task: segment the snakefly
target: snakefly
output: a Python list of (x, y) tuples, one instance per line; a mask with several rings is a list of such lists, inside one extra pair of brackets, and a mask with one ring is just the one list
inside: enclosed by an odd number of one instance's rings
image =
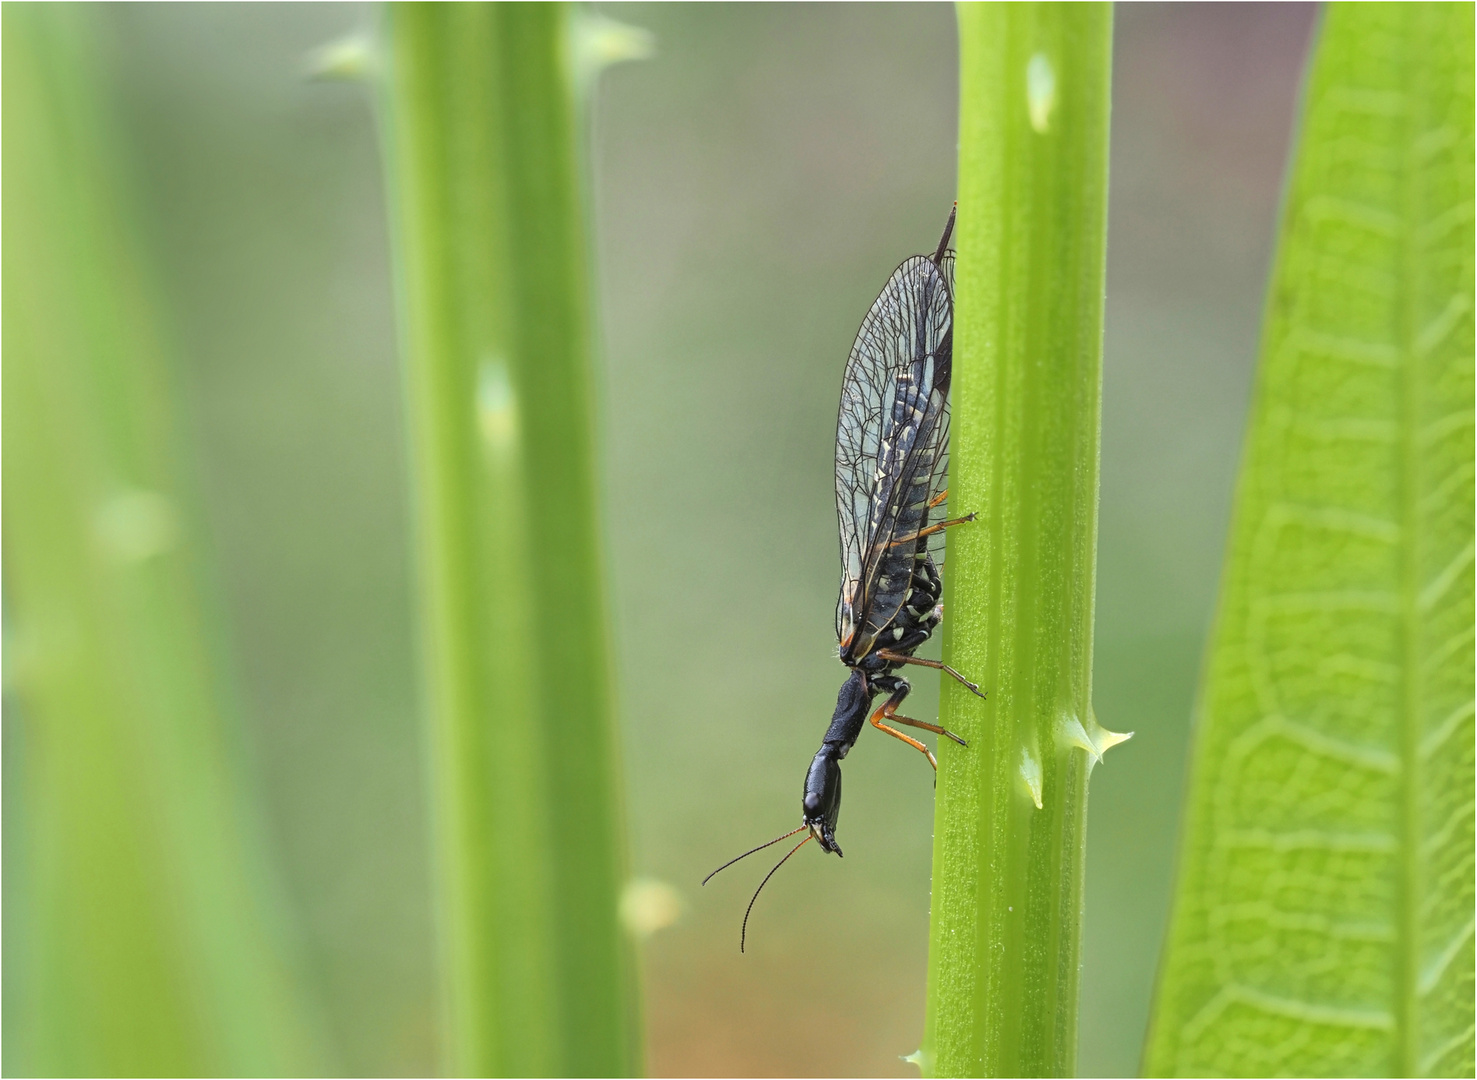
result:
[(927, 730), (966, 746), (963, 739), (937, 725), (902, 716), (898, 711), (911, 686), (897, 671), (907, 664), (939, 669), (983, 697), (978, 686), (940, 662), (916, 658), (911, 654), (930, 637), (942, 618), (940, 569), (930, 547), (948, 527), (974, 520), (975, 513), (948, 520), (945, 504), (952, 350), (953, 252), (948, 246), (956, 215), (952, 209), (935, 253), (910, 257), (894, 271), (863, 321), (845, 369), (838, 418), (835, 468), (842, 571), (836, 618), (839, 659), (849, 669), (832, 720), (805, 776), (801, 826), (726, 863), (703, 881), (741, 859), (803, 831), (807, 833), (765, 876), (746, 911), (740, 940), (743, 951), (748, 917), (761, 890), (782, 864), (812, 838), (827, 852), (843, 855), (835, 835), (841, 799), (841, 764), (867, 722), (923, 753), (937, 770), (936, 758), (923, 743), (889, 725), (895, 724)]

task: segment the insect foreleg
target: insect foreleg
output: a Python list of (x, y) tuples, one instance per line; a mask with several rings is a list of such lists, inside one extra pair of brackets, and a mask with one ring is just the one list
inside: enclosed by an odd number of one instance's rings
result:
[(894, 720), (909, 725), (927, 727), (916, 721), (897, 715), (895, 710), (910, 691), (910, 685), (904, 680), (898, 679), (896, 688), (885, 702), (872, 713), (869, 721), (873, 726), (913, 747), (925, 755), (936, 772), (937, 768), (937, 761), (933, 753), (922, 743), (887, 725), (883, 720)]
[(888, 715), (888, 719), (901, 724), (914, 727), (947, 737), (961, 746), (967, 747), (968, 743), (963, 739), (952, 732), (938, 725), (920, 721), (894, 712)]

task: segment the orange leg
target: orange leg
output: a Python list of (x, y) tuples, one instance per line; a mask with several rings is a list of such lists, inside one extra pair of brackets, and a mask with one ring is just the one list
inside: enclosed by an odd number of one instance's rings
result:
[(913, 747), (925, 755), (936, 772), (938, 764), (933, 753), (922, 743), (883, 723), (883, 719), (896, 719), (901, 722), (914, 723), (894, 714), (895, 703), (890, 699), (871, 714), (870, 721), (873, 726)]
[(888, 718), (898, 723), (919, 728), (948, 738), (960, 745), (967, 747), (967, 742), (952, 732), (938, 725), (924, 722), (903, 716), (894, 712), (889, 714)]
[(948, 490), (949, 489), (945, 488), (929, 502), (928, 507), (931, 509), (939, 506), (947, 500)]
[(937, 762), (935, 756), (925, 745), (882, 722), (884, 720), (890, 720), (901, 724), (915, 727), (948, 737), (962, 746), (968, 746), (964, 740), (940, 726), (916, 720), (894, 712), (900, 701), (895, 697), (891, 697), (874, 712), (870, 719), (872, 725), (917, 749), (927, 757), (933, 767), (937, 772)]
[(893, 652), (886, 649), (879, 649), (876, 654), (891, 663), (911, 664), (921, 666), (941, 671), (957, 680), (978, 696), (982, 698), (987, 697), (986, 693), (981, 691), (978, 685), (966, 679), (955, 669), (938, 661), (927, 660)]
[(933, 525), (893, 541), (889, 546), (899, 546), (933, 534), (956, 525), (976, 520), (977, 515), (973, 512), (965, 516)]

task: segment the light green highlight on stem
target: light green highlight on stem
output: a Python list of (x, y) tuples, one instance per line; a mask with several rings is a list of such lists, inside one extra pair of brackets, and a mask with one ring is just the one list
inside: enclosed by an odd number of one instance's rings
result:
[(1150, 1075), (1473, 1075), (1473, 1038), (1473, 7), (1467, 4), (1335, 4), (1328, 7), (1312, 65), (1267, 312), (1258, 383), (1215, 632), (1204, 675), (1177, 891), (1145, 1060)]
[(435, 828), (440, 956), (443, 975), (445, 1071), (458, 1075), (632, 1075), (640, 1070), (641, 1055), (631, 946), (618, 927), (617, 909), (624, 868), (610, 652), (596, 497), (589, 302), (567, 11), (563, 5), (393, 5), (388, 12), (384, 114), (403, 326)]
[(949, 533), (944, 657), (989, 691), (983, 702), (945, 680), (942, 723), (969, 739), (970, 747), (941, 746), (936, 819), (927, 1032), (919, 1061), (935, 1076), (1069, 1075), (1074, 1069), (1087, 779), (1092, 766), (1116, 736), (1098, 731), (1091, 703), (1112, 10), (1104, 4), (961, 5), (958, 10), (961, 51), (959, 213), (950, 507), (979, 513), (979, 521)]

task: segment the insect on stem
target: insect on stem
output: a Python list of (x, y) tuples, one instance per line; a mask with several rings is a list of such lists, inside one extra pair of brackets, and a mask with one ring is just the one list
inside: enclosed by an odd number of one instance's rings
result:
[[(958, 211), (952, 207), (935, 253), (910, 256), (895, 269), (861, 323), (843, 373), (836, 439), (835, 474), (842, 577), (836, 612), (837, 658), (849, 670), (821, 745), (807, 769), (802, 804), (803, 825), (726, 862), (703, 881), (744, 858), (807, 829), (810, 833), (786, 853), (759, 883), (744, 914), (739, 948), (745, 951), (748, 919), (767, 881), (811, 838), (827, 854), (843, 855), (835, 836), (841, 801), (841, 764), (867, 723), (923, 753), (936, 771), (936, 755), (923, 743), (890, 726), (890, 722), (931, 732), (967, 748), (967, 740), (939, 725), (902, 715), (898, 710), (912, 688), (901, 672), (908, 664), (940, 670), (983, 698), (980, 688), (951, 667), (912, 655), (938, 628), (943, 614), (941, 568), (928, 541), (934, 534), (976, 518), (974, 513), (930, 523), (930, 514), (946, 504), (950, 389), (952, 377), (954, 256), (949, 244)], [(878, 695), (886, 695), (885, 703), (873, 709)]]

